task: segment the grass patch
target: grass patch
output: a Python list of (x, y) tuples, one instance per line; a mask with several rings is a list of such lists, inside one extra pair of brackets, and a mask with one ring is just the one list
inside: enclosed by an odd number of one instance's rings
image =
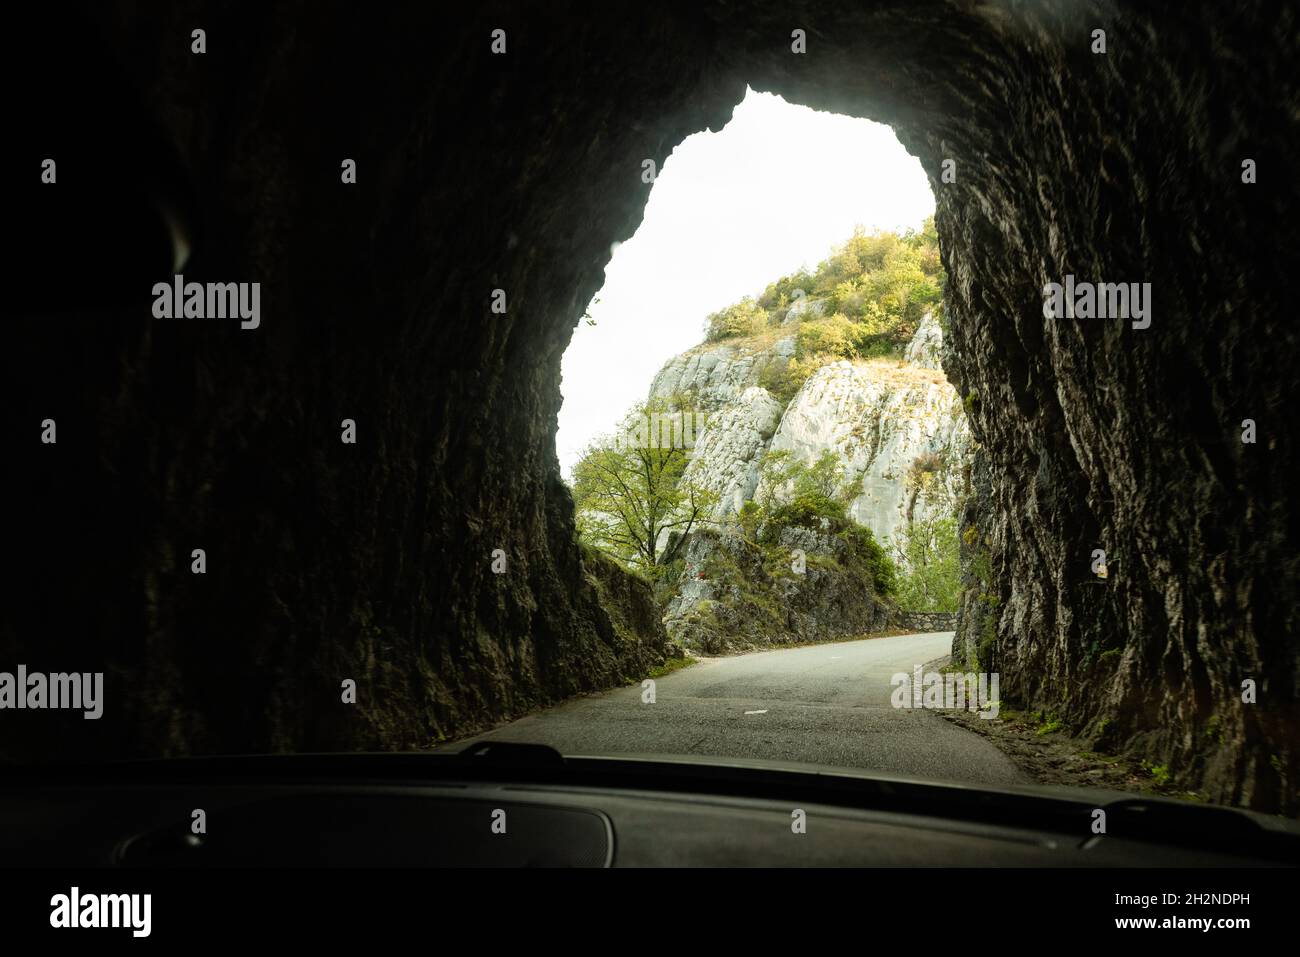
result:
[(649, 671), (647, 678), (658, 679), (696, 663), (697, 659), (690, 657), (674, 657), (666, 660), (663, 664), (656, 666)]

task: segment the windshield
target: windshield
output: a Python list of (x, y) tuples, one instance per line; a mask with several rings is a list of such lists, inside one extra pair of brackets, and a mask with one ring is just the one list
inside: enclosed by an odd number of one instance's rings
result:
[[(25, 151), (7, 214), (15, 238), (3, 364), (5, 542), (11, 558), (0, 621), (0, 757), (16, 763), (259, 753), (461, 750), (482, 739), (550, 745), (566, 755), (651, 755), (792, 762), (991, 787), (1063, 786), (1298, 814), (1296, 674), (1291, 342), (1283, 186), (1255, 180), (1256, 145), (1293, 120), (1269, 115), (1245, 42), (1217, 46), (1193, 23), (1160, 32), (1163, 69), (1114, 56), (1115, 34), (1014, 9), (987, 15), (953, 8), (958, 34), (918, 21), (806, 33), (773, 14), (744, 34), (723, 13), (672, 22), (670, 47), (708, 67), (659, 62), (654, 31), (603, 56), (587, 33), (567, 52), (559, 24), (449, 27), (398, 4), (388, 14), (262, 24), (239, 54), (186, 12), (80, 13), (71, 33), (53, 22), (24, 34), (34, 71), (58, 78), (13, 106)], [(465, 28), (436, 66), (415, 39)], [(607, 11), (587, 23), (596, 34), (626, 29)]]

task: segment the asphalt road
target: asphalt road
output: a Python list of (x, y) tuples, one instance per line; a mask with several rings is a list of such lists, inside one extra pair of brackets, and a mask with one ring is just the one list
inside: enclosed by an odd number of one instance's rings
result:
[(1000, 785), (1030, 782), (1003, 754), (981, 738), (928, 711), (891, 707), (891, 677), (948, 654), (952, 632), (870, 639), (709, 659), (657, 680), (655, 703), (643, 703), (640, 685), (577, 699), (504, 725), (488, 733), (446, 746), (451, 751), (484, 739), (549, 745), (568, 755), (603, 755), (623, 753), (708, 755), (735, 758), (758, 758), (867, 769), (927, 779)]

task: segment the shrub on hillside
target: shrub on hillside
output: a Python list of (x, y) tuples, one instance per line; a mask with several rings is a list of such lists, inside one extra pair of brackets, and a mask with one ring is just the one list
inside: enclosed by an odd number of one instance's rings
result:
[(863, 332), (860, 324), (853, 322), (841, 312), (801, 323), (796, 338), (797, 355), (801, 357), (820, 356), (835, 358), (850, 358), (857, 354), (859, 341)]
[(799, 332), (799, 354), (804, 357), (839, 358), (862, 358), (899, 353), (914, 334), (921, 318), (930, 310), (942, 317), (942, 295), (945, 280), (933, 218), (929, 218), (920, 231), (866, 233), (859, 229), (812, 272), (802, 270), (768, 285), (756, 303), (747, 300), (710, 318), (710, 340), (752, 334), (758, 322), (751, 310), (763, 311), (766, 321), (778, 321), (800, 289), (807, 298), (824, 300), (824, 319), (804, 319)]
[(768, 513), (763, 539), (766, 544), (778, 541), (781, 527), (802, 527), (816, 530), (822, 528), (824, 520), (828, 529), (836, 531), (848, 520), (845, 505), (813, 490), (796, 495), (790, 500), (774, 507)]
[(769, 362), (760, 372), (758, 384), (769, 391), (783, 406), (788, 405), (810, 375), (817, 367), (818, 363), (802, 361), (796, 357), (792, 357), (783, 362)]
[(851, 546), (852, 550), (861, 560), (869, 571), (876, 593), (883, 596), (892, 596), (898, 592), (898, 578), (895, 564), (886, 551), (876, 540), (870, 529), (851, 521), (839, 534)]
[(797, 292), (802, 291), (805, 295), (814, 286), (814, 277), (804, 269), (796, 273), (769, 284), (757, 301), (762, 309), (784, 311), (797, 296)]
[(767, 313), (749, 296), (739, 302), (708, 316), (706, 320), (706, 341), (713, 341), (754, 335), (766, 328), (768, 321)]

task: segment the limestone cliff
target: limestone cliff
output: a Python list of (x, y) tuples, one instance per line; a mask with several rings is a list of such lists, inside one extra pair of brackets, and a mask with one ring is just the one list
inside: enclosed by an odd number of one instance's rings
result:
[[(796, 352), (791, 328), (804, 316), (817, 315), (817, 304), (800, 302), (790, 309), (775, 341), (762, 338), (702, 345), (667, 362), (651, 385), (650, 398), (692, 403), (709, 417), (684, 478), (719, 494), (711, 526), (695, 534), (686, 551), (686, 571), (678, 593), (669, 604), (666, 621), (670, 634), (688, 645), (708, 650), (778, 641), (811, 641), (859, 634), (887, 623), (893, 611), (859, 575), (845, 574), (846, 544), (825, 528), (770, 530), (772, 550), (764, 558), (736, 520), (745, 502), (778, 500), (782, 493), (759, 473), (764, 454), (787, 449), (796, 460), (810, 464), (829, 449), (843, 465), (850, 490), (849, 516), (891, 554), (896, 533), (910, 518), (953, 514), (960, 497), (970, 438), (960, 399), (938, 369), (943, 333), (933, 314), (925, 316), (902, 358), (830, 361), (815, 369), (787, 402), (761, 383), (774, 381)], [(796, 575), (786, 567), (795, 548), (821, 559)], [(932, 481), (914, 481), (921, 471), (933, 472)]]

